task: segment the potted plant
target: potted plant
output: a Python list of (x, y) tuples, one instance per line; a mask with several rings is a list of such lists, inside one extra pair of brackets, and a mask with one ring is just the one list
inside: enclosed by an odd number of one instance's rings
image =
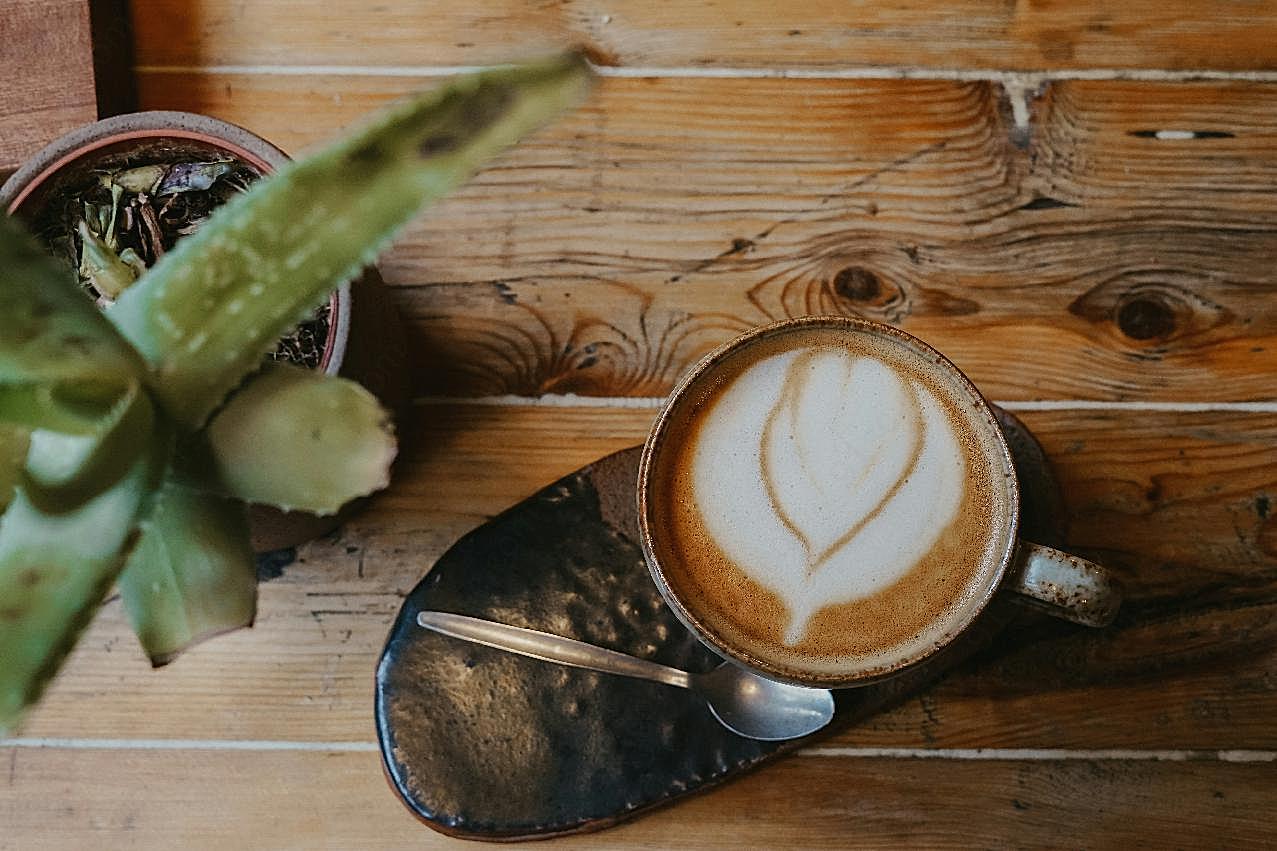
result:
[(387, 412), (367, 390), (347, 379), (285, 364), (262, 365), (262, 357), (284, 333), (373, 260), (377, 251), (417, 210), (463, 181), (490, 157), (584, 95), (589, 66), (577, 55), (471, 75), (399, 105), (330, 148), (279, 170), (221, 206), (202, 225), (121, 289), (104, 311), (97, 308), (74, 278), (7, 218), (0, 217), (0, 581), (0, 729), (10, 727), (41, 692), (114, 581), (118, 584), (133, 626), (151, 659), (163, 662), (197, 639), (252, 622), (256, 582), (241, 504), (264, 503), (325, 513), (385, 485), (395, 449)]
[[(119, 292), (207, 220), (212, 211), (290, 160), (279, 148), (242, 128), (210, 117), (174, 111), (150, 111), (107, 118), (66, 134), (43, 148), (0, 187), (0, 209), (21, 220), (47, 250), (76, 272), (87, 292), (105, 308)], [(285, 334), (268, 357), (360, 381), (396, 413), (408, 396), (403, 335), (376, 270), (370, 266), (357, 280), (340, 285), (313, 315)], [(261, 505), (250, 508), (249, 521), (254, 549), (260, 552), (295, 545), (333, 529), (338, 515), (324, 516)]]

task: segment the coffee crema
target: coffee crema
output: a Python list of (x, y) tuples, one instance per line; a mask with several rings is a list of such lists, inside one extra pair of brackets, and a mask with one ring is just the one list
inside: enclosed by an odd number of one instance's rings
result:
[(659, 569), (688, 617), (728, 653), (786, 678), (831, 681), (871, 674), (926, 654), (963, 626), (983, 602), (1002, 565), (1013, 535), (1015, 498), (1009, 459), (977, 394), (948, 363), (910, 338), (856, 325), (812, 324), (786, 327), (750, 340), (699, 375), (673, 403), (651, 458), (645, 510)]

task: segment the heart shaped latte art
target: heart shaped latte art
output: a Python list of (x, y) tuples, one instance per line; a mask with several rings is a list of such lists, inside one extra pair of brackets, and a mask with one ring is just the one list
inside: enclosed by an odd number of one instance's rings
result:
[(780, 597), (789, 611), (784, 641), (792, 646), (802, 640), (812, 616), (823, 608), (871, 596), (899, 580), (925, 556), (955, 516), (962, 498), (965, 460), (954, 429), (931, 390), (875, 359), (835, 348), (786, 351), (750, 366), (728, 387), (706, 416), (692, 461), (693, 490), (701, 516), (720, 549), (750, 578)]

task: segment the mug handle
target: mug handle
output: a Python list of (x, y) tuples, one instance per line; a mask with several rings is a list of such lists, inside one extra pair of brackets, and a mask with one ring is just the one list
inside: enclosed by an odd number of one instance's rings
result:
[(1023, 602), (1057, 617), (1091, 627), (1108, 626), (1115, 618), (1122, 599), (1122, 592), (1112, 575), (1100, 565), (1056, 549), (1021, 540), (1008, 571), (1008, 588), (1018, 594)]

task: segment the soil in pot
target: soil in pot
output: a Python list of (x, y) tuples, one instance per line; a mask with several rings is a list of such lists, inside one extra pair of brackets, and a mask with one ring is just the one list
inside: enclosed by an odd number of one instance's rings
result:
[[(49, 251), (75, 271), (86, 291), (104, 307), (183, 238), (196, 230), (217, 207), (244, 191), (263, 174), (253, 166), (222, 152), (168, 140), (156, 140), (141, 146), (104, 154), (63, 170), (33, 204), (24, 204), (23, 219)], [(331, 325), (331, 303), (325, 303), (308, 319), (279, 341), (270, 357), (309, 368), (320, 368), (323, 363)]]

